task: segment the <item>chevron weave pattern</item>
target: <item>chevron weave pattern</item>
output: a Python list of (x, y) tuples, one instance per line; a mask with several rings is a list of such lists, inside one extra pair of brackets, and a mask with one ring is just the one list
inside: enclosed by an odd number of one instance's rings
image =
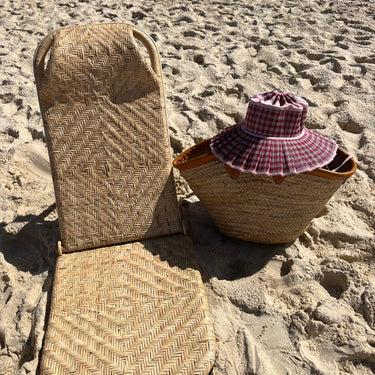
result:
[[(42, 111), (56, 193), (63, 251), (74, 251), (181, 232), (173, 178), (171, 174), (171, 163), (160, 64), (155, 46), (145, 38), (147, 50), (151, 53), (151, 64), (143, 57), (130, 25), (102, 24), (61, 29), (51, 34), (41, 45), (35, 59), (35, 70), (40, 104)], [(50, 55), (45, 70), (43, 65), (48, 51)]]
[(41, 375), (96, 374), (161, 374), (208, 374), (214, 358), (214, 340), (212, 326), (206, 312), (208, 308), (202, 282), (196, 264), (189, 264), (193, 258), (191, 239), (182, 235), (175, 235), (165, 238), (161, 238), (74, 253), (59, 257), (56, 271), (48, 330), (46, 336), (41, 366)]
[[(45, 38), (36, 51), (34, 66), (39, 98), (49, 151), (57, 203), (64, 254), (57, 259), (51, 306), (40, 369), (42, 375), (100, 374), (207, 375), (214, 363), (215, 342), (204, 289), (192, 249), (191, 239), (180, 234), (181, 227), (172, 172), (160, 63), (156, 47), (148, 36), (134, 26), (119, 24), (105, 24), (66, 28), (52, 33)], [(146, 47), (150, 60), (143, 58), (137, 40)]]

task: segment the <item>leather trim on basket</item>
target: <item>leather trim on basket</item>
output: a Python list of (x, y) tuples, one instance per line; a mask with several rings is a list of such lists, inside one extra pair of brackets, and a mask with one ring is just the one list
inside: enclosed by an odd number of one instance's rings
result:
[(186, 150), (178, 156), (173, 160), (173, 166), (179, 170), (184, 170), (193, 168), (204, 164), (211, 161), (217, 160), (217, 158), (212, 152), (209, 146), (210, 139), (207, 139), (193, 146)]
[[(207, 139), (187, 149), (173, 160), (173, 166), (181, 171), (194, 168), (219, 159), (212, 153), (209, 145), (211, 139)], [(330, 179), (345, 179), (351, 176), (357, 170), (357, 164), (352, 158), (347, 162), (349, 168), (344, 172), (335, 172), (322, 168), (318, 168), (312, 171), (304, 172), (305, 173), (319, 177)], [(337, 149), (337, 154), (339, 159), (343, 160), (349, 155), (341, 149)], [(282, 182), (277, 179), (276, 183)], [(232, 179), (232, 174), (228, 173)], [(235, 176), (236, 179), (239, 176)]]

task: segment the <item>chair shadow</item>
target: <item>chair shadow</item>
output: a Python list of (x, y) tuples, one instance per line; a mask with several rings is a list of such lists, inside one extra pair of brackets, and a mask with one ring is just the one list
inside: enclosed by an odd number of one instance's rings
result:
[(235, 280), (253, 275), (262, 270), (275, 255), (283, 252), (291, 243), (267, 245), (238, 240), (224, 235), (217, 228), (200, 201), (189, 203), (189, 212), (191, 227), (191, 236), (193, 240), (196, 253), (201, 270), (203, 280), (206, 281), (213, 277), (224, 280)]
[(14, 266), (20, 271), (25, 272), (30, 272), (33, 276), (42, 273), (49, 269), (53, 269), (55, 258), (53, 255), (58, 238), (58, 219), (48, 219), (47, 216), (51, 214), (55, 209), (55, 203), (37, 215), (17, 216), (8, 227), (13, 225), (16, 229), (19, 223), (26, 223), (20, 230), (6, 230), (4, 222), (0, 224), (0, 249), (6, 261)]
[[(3, 255), (6, 262), (13, 265), (16, 269), (22, 272), (28, 272), (32, 275), (37, 275), (48, 271), (48, 275), (44, 281), (42, 287), (42, 291), (48, 293), (45, 320), (45, 326), (49, 315), (51, 291), (56, 258), (55, 251), (57, 241), (59, 236), (58, 221), (55, 214), (47, 217), (55, 211), (56, 205), (54, 204), (39, 214), (35, 215), (17, 216), (11, 224), (0, 223), (0, 251)], [(26, 341), (18, 362), (20, 367), (26, 362), (32, 361), (35, 357), (35, 335), (32, 329), (29, 336)], [(17, 230), (22, 223), (25, 223), (21, 229)], [(39, 367), (35, 373), (39, 375)], [(41, 353), (37, 356), (40, 358)]]

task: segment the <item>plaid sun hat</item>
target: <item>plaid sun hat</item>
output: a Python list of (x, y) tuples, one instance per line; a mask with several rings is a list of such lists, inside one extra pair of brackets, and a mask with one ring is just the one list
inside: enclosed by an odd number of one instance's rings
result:
[(211, 139), (210, 146), (214, 155), (225, 164), (242, 172), (274, 176), (283, 176), (301, 173), (325, 166), (336, 156), (337, 146), (334, 141), (305, 128), (305, 123), (308, 105), (305, 100), (283, 91), (278, 90), (263, 93), (252, 96), (248, 105), (246, 119), (241, 123), (226, 128)]

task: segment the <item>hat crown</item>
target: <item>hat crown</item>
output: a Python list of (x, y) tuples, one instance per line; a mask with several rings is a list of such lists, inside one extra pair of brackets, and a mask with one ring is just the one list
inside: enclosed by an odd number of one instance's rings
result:
[(273, 91), (255, 95), (251, 97), (245, 121), (224, 129), (211, 139), (210, 146), (214, 155), (226, 165), (241, 172), (274, 176), (283, 176), (301, 173), (322, 167), (332, 161), (336, 154), (337, 146), (335, 142), (304, 127), (308, 105), (306, 101), (289, 93), (282, 91)]
[(265, 137), (292, 138), (302, 135), (306, 119), (308, 104), (304, 99), (297, 97), (292, 94), (279, 90), (254, 95), (250, 98), (246, 118), (243, 124), (243, 130), (251, 132), (254, 136)]

